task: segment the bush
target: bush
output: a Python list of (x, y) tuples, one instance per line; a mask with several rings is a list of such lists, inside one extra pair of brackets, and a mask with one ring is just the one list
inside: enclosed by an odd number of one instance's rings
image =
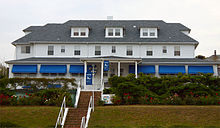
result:
[[(211, 76), (213, 74), (207, 74), (195, 75), (195, 76), (183, 74), (179, 74), (175, 76), (162, 76), (161, 78), (153, 77), (149, 75), (145, 75), (142, 73), (140, 73), (138, 78), (136, 79), (134, 74), (130, 74), (126, 77), (122, 77), (114, 76), (109, 79), (109, 83), (112, 87), (104, 92), (112, 93), (116, 94), (116, 98), (114, 101), (115, 104), (162, 104), (181, 105), (190, 104), (188, 105), (213, 104), (220, 104), (220, 98), (218, 92), (220, 89), (220, 78)], [(120, 102), (116, 101), (120, 100)]]
[(105, 102), (106, 101), (99, 100), (98, 105), (99, 106), (104, 106)]
[(21, 96), (17, 97), (14, 95), (10, 96), (2, 94), (0, 94), (0, 105), (45, 105), (56, 106), (60, 106), (62, 103), (64, 96), (66, 96), (66, 104), (69, 106), (73, 106), (71, 96), (71, 94), (65, 90), (59, 89), (49, 89), (47, 90), (42, 90), (36, 93), (30, 94), (25, 93), (27, 94), (25, 96)]

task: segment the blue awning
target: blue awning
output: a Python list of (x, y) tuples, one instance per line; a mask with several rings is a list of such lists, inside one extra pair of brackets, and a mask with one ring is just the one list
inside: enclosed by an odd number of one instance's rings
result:
[(207, 73), (214, 73), (213, 68), (213, 66), (188, 66), (188, 73), (191, 74)]
[[(153, 65), (143, 65), (136, 67), (138, 68), (138, 72), (136, 73), (140, 73), (141, 72), (147, 74), (154, 74), (155, 72), (155, 66)], [(133, 65), (129, 65), (129, 73), (135, 73), (135, 66)]]
[(84, 65), (70, 65), (70, 69), (69, 72), (72, 73), (84, 73)]
[(37, 73), (37, 65), (13, 65), (12, 69), (12, 73)]
[(40, 72), (41, 73), (67, 73), (67, 66), (65, 65), (41, 65)]
[(173, 74), (184, 73), (182, 74), (186, 73), (185, 68), (185, 66), (159, 66), (159, 74)]

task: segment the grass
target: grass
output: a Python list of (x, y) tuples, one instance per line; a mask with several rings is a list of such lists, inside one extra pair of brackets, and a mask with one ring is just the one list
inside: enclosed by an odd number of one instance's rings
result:
[(117, 127), (134, 128), (138, 127), (147, 128), (202, 128), (220, 128), (220, 106), (164, 106), (135, 105), (130, 106), (100, 106), (95, 108), (95, 112), (92, 114), (89, 123), (90, 128), (94, 127), (107, 128)]
[(5, 125), (13, 127), (35, 128), (39, 128), (54, 127), (55, 125), (58, 114), (60, 108), (59, 107), (41, 106), (16, 106), (12, 107), (0, 106), (0, 122), (3, 127)]

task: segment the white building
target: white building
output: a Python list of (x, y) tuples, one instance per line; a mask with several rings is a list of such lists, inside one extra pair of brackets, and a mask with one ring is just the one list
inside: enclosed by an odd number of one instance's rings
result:
[[(220, 62), (208, 60), (202, 60), (194, 58), (195, 50), (199, 43), (189, 36), (190, 32), (190, 29), (179, 23), (169, 23), (159, 20), (71, 20), (61, 24), (47, 24), (43, 26), (31, 26), (22, 31), (25, 31), (25, 36), (11, 43), (16, 47), (16, 56), (15, 60), (8, 61), (9, 67), (9, 77), (27, 77), (42, 78), (40, 77), (54, 78), (59, 77), (74, 78), (78, 81), (82, 81), (84, 89), (94, 89), (99, 90), (108, 85), (107, 84), (108, 77), (115, 75), (121, 76), (125, 76), (133, 72), (138, 78), (138, 73), (142, 72), (146, 74), (153, 74), (158, 77), (161, 75), (184, 73), (190, 74), (207, 73), (212, 73), (216, 76), (218, 75), (217, 66)], [(92, 76), (92, 67), (94, 67), (95, 72), (93, 80)]]

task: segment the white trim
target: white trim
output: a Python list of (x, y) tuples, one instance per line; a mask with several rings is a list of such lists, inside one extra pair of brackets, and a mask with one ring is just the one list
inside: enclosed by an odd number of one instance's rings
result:
[[(87, 27), (72, 27), (71, 30), (71, 37), (74, 38), (79, 38), (88, 37), (89, 33), (89, 28)], [(79, 35), (78, 36), (74, 36), (74, 32), (77, 31)], [(81, 35), (81, 31), (84, 32), (85, 32), (85, 36), (83, 36)], [(85, 31), (82, 30), (85, 29)]]
[(32, 44), (49, 44), (47, 43), (56, 44), (152, 44), (156, 45), (154, 44), (163, 45), (169, 44), (172, 45), (187, 45), (191, 44), (193, 45), (197, 45), (200, 43), (196, 42), (160, 42), (162, 41), (158, 42), (64, 42), (56, 41), (58, 42), (54, 41), (31, 41), (24, 43), (25, 42), (13, 43), (15, 45)]
[(137, 72), (138, 68), (137, 61), (135, 61), (135, 78), (137, 78), (137, 74), (138, 70)]
[(120, 76), (120, 61), (118, 61), (118, 76)]
[[(140, 28), (140, 38), (158, 38), (158, 35), (157, 28)], [(150, 36), (151, 31), (152, 32), (155, 33), (155, 36)], [(143, 33), (146, 32), (149, 34), (146, 36), (144, 36)]]
[(87, 61), (84, 61), (84, 82), (83, 86), (84, 84), (84, 89), (86, 89), (86, 79), (87, 67)]
[[(123, 38), (123, 28), (117, 27), (107, 27), (105, 30), (105, 38)], [(109, 36), (108, 33), (109, 28), (110, 29), (113, 29), (113, 36)], [(120, 29), (120, 36), (116, 36), (115, 33), (116, 29)]]

